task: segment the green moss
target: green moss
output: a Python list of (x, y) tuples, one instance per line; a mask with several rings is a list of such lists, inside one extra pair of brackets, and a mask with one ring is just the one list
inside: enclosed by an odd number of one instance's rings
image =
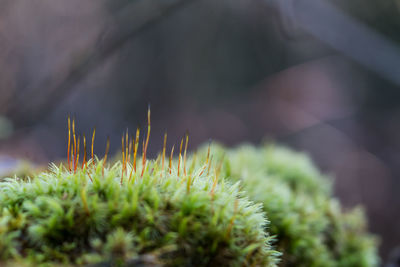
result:
[[(147, 160), (146, 156), (150, 125), (143, 145), (142, 158), (137, 160), (138, 166), (136, 171), (136, 153), (138, 149), (139, 131), (134, 139), (129, 140), (127, 132), (122, 139), (122, 159), (111, 166), (103, 166), (105, 160), (94, 159), (86, 162), (86, 141), (83, 137), (84, 164), (79, 164), (79, 137), (76, 143), (74, 120), (72, 124), (73, 142), (68, 121), (68, 165), (51, 166), (49, 170), (29, 177), (7, 178), (0, 181), (0, 265), (19, 266), (63, 266), (96, 264), (92, 266), (277, 266), (369, 267), (378, 265), (375, 238), (366, 232), (366, 222), (361, 207), (345, 212), (337, 200), (333, 198), (330, 179), (320, 173), (307, 156), (282, 147), (269, 145), (258, 148), (248, 145), (243, 145), (235, 149), (227, 149), (218, 145), (213, 145), (212, 156), (208, 157), (208, 148), (202, 148), (186, 161), (186, 147), (182, 153), (183, 139), (179, 148), (179, 157), (165, 164), (164, 160)], [(165, 157), (165, 135), (163, 153)]]
[(51, 166), (50, 170), (25, 181), (14, 179), (7, 179), (0, 183), (0, 265), (8, 264), (17, 266), (42, 264), (55, 265), (83, 264), (106, 262), (118, 265), (145, 258), (155, 265), (159, 264), (169, 266), (275, 266), (278, 254), (270, 246), (271, 238), (264, 229), (268, 227), (268, 222), (261, 210), (261, 206), (250, 201), (239, 191), (239, 184), (232, 184), (221, 178), (216, 184), (215, 176), (209, 176), (199, 168), (178, 177), (176, 169), (171, 172), (161, 170), (161, 164), (155, 161), (147, 161), (143, 177), (141, 177), (141, 167), (133, 175), (131, 181), (127, 178), (131, 168), (129, 163), (121, 185), (122, 164), (118, 162), (112, 166), (103, 168), (101, 160), (95, 160), (75, 173), (62, 166)]
[[(343, 211), (338, 201), (332, 197), (330, 180), (319, 172), (306, 155), (294, 152), (282, 147), (269, 145), (258, 148), (248, 145), (243, 145), (235, 149), (226, 149), (218, 145), (212, 147), (215, 162), (221, 162), (221, 175), (235, 181), (241, 181), (244, 190), (251, 200), (263, 204), (263, 208), (271, 222), (269, 231), (277, 237), (276, 247), (283, 254), (280, 266), (377, 266), (378, 262), (375, 238), (367, 233), (365, 219), (362, 211), (359, 207), (347, 212)], [(206, 148), (202, 148), (198, 154), (198, 159), (206, 158)]]

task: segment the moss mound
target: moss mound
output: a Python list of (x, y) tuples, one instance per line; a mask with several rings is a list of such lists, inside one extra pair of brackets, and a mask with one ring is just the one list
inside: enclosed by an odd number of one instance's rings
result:
[(150, 113), (149, 109), (147, 134), (142, 141), (142, 157), (138, 159), (139, 129), (130, 139), (127, 132), (122, 138), (122, 158), (110, 167), (106, 164), (109, 145), (107, 141), (105, 157), (100, 160), (93, 155), (94, 130), (91, 145), (91, 159), (87, 160), (86, 138), (83, 134), (83, 163), (79, 163), (80, 137), (75, 134), (75, 122), (68, 120), (67, 164), (51, 165), (48, 171), (30, 177), (8, 178), (0, 180), (0, 266), (35, 266), (39, 265), (56, 266), (84, 265), (97, 266), (242, 266), (367, 267), (378, 266), (375, 238), (366, 232), (366, 221), (360, 207), (344, 212), (337, 200), (332, 197), (330, 180), (318, 171), (306, 155), (275, 146), (265, 146), (258, 148), (246, 145), (231, 150), (214, 144), (210, 156), (210, 147), (201, 149), (187, 160), (188, 137), (181, 140), (178, 158), (173, 160), (174, 146), (170, 152), (169, 162), (165, 162), (167, 138), (165, 134), (162, 152), (156, 160), (147, 160), (146, 156), (150, 133)]
[[(330, 181), (318, 171), (306, 155), (294, 152), (283, 147), (268, 145), (258, 148), (248, 145), (243, 145), (235, 149), (227, 149), (221, 146), (214, 145), (212, 149), (215, 161), (222, 175), (234, 181), (241, 181), (244, 190), (251, 200), (263, 204), (263, 208), (271, 222), (269, 230), (277, 238), (277, 250), (283, 253), (280, 266), (357, 266), (364, 267), (378, 265), (378, 261), (376, 239), (366, 232), (366, 222), (362, 209), (358, 207), (349, 211), (343, 211), (338, 201), (332, 197)], [(204, 158), (207, 153), (207, 149), (203, 147), (198, 154), (198, 158)]]
[(203, 168), (192, 168), (186, 175), (177, 173), (177, 169), (163, 170), (159, 161), (145, 161), (143, 175), (140, 167), (129, 177), (132, 165), (119, 162), (110, 167), (103, 167), (103, 160), (95, 160), (74, 171), (62, 166), (51, 166), (50, 170), (37, 175), (30, 180), (7, 179), (0, 183), (0, 265), (28, 266), (41, 264), (48, 265), (84, 265), (94, 263), (104, 263), (100, 266), (135, 266), (134, 261), (143, 261), (150, 266), (276, 266), (278, 253), (270, 248), (270, 238), (264, 230), (268, 223), (259, 205), (253, 204), (238, 190), (238, 184), (233, 184), (206, 174)]

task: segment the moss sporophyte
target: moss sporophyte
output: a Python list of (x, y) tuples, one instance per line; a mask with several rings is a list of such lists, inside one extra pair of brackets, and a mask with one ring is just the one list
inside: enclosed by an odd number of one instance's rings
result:
[[(95, 129), (92, 134), (89, 156), (86, 136), (78, 137), (75, 131), (75, 120), (68, 120), (67, 160), (65, 164), (50, 164), (49, 170), (24, 179), (7, 178), (0, 182), (0, 265), (17, 266), (58, 266), (62, 265), (121, 266), (377, 266), (376, 240), (365, 231), (365, 221), (361, 211), (343, 212), (338, 201), (333, 198), (327, 178), (320, 174), (307, 157), (284, 148), (269, 145), (258, 148), (247, 145), (231, 150), (218, 145), (206, 146), (188, 155), (188, 134), (182, 138), (174, 158), (175, 145), (167, 152), (167, 134), (164, 135), (162, 150), (156, 159), (148, 159), (147, 155), (151, 126), (149, 109), (147, 131), (141, 141), (139, 128), (131, 137), (127, 132), (122, 135), (121, 146), (121, 157), (111, 164), (107, 161), (110, 142), (107, 138), (105, 155), (101, 159), (94, 154)], [(80, 152), (80, 139), (84, 148)]]

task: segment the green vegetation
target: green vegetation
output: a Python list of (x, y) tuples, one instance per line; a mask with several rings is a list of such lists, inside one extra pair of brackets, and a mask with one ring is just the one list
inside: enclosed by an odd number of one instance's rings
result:
[[(258, 148), (248, 145), (243, 145), (235, 149), (227, 149), (214, 144), (213, 149), (214, 160), (220, 167), (220, 175), (235, 181), (240, 181), (244, 191), (254, 202), (261, 203), (271, 223), (269, 229), (270, 233), (277, 236), (276, 249), (283, 253), (280, 266), (361, 266), (378, 266), (378, 261), (375, 238), (366, 232), (366, 222), (361, 208), (357, 207), (353, 210), (344, 212), (338, 201), (332, 197), (330, 181), (317, 170), (307, 156), (279, 146), (268, 145)], [(202, 148), (197, 157), (204, 158), (206, 154), (206, 148)]]
[[(177, 174), (177, 170), (173, 167), (170, 172), (162, 170), (160, 162), (147, 161), (142, 177), (140, 168), (129, 178), (131, 166), (119, 162), (112, 166), (103, 168), (102, 161), (95, 160), (94, 164), (90, 161), (81, 169), (70, 171), (63, 166), (57, 167), (53, 165), (49, 171), (39, 174), (28, 181), (8, 179), (0, 184), (0, 264), (13, 261), (17, 265), (35, 265), (40, 263), (65, 264), (84, 264), (100, 262), (110, 262), (119, 265), (144, 255), (154, 263), (169, 266), (275, 266), (277, 253), (269, 246), (271, 238), (266, 235), (263, 229), (268, 223), (261, 211), (261, 207), (250, 202), (238, 191), (238, 184), (230, 184), (221, 179), (217, 182), (215, 178), (201, 173), (201, 169), (191, 169), (186, 176)], [(121, 183), (121, 173), (126, 173), (123, 178)]]
[(122, 138), (122, 159), (111, 165), (107, 164), (108, 141), (104, 158), (100, 159), (93, 155), (94, 131), (92, 136), (91, 159), (87, 159), (86, 139), (83, 135), (83, 163), (79, 163), (79, 153), (80, 137), (76, 138), (74, 121), (71, 129), (69, 120), (67, 162), (58, 166), (52, 164), (49, 170), (29, 177), (6, 178), (0, 181), (0, 265), (19, 266), (35, 266), (39, 264), (48, 266), (100, 264), (106, 266), (132, 266), (143, 263), (147, 266), (238, 266), (371, 267), (379, 265), (375, 238), (366, 232), (366, 221), (360, 207), (344, 212), (337, 200), (332, 197), (330, 180), (321, 174), (306, 155), (294, 152), (282, 147), (268, 145), (257, 148), (246, 144), (235, 149), (228, 149), (218, 145), (208, 146), (187, 158), (188, 138), (181, 140), (177, 159), (173, 159), (174, 147), (166, 161), (166, 134), (162, 152), (154, 161), (146, 158), (150, 129), (150, 115), (149, 111), (147, 136), (143, 140), (142, 156), (138, 159), (139, 131), (130, 139), (127, 133)]

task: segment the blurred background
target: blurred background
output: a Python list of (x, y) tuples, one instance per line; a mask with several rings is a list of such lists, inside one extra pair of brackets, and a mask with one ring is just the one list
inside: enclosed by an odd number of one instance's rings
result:
[(335, 193), (345, 206), (365, 205), (371, 231), (381, 237), (380, 253), (384, 261), (400, 242), (400, 102), (400, 0), (392, 0), (120, 0), (82, 1), (78, 0), (0, 0), (0, 176), (11, 171), (24, 159), (39, 165), (66, 158), (66, 129), (68, 113), (76, 117), (78, 132), (90, 134), (93, 127), (97, 127), (95, 151), (102, 156), (107, 135), (111, 136), (111, 152), (119, 150), (121, 134), (127, 127), (133, 132), (137, 126), (146, 124), (147, 105), (151, 104), (152, 118), (151, 155), (160, 150), (164, 131), (168, 131), (170, 148), (188, 129), (191, 150), (210, 139), (232, 146), (245, 142), (259, 144), (266, 140), (275, 141), (308, 153), (323, 171), (335, 177)]

